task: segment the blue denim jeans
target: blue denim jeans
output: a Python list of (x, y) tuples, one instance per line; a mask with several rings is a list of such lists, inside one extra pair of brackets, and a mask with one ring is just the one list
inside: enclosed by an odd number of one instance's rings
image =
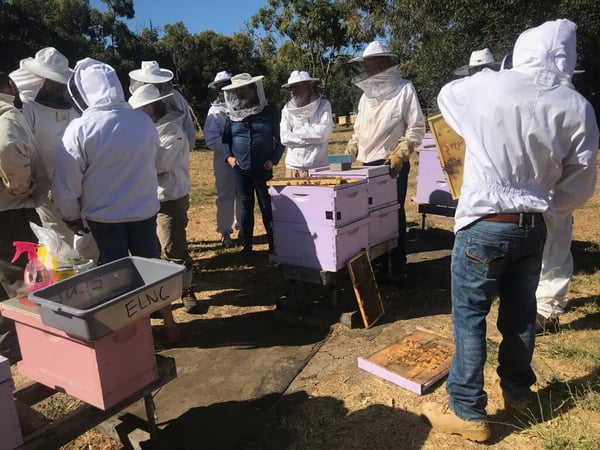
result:
[(456, 233), (451, 265), (451, 288), (455, 351), (446, 387), (449, 395), (449, 408), (459, 417), (465, 420), (484, 420), (486, 416), (487, 396), (484, 390), (484, 366), (486, 359), (486, 318), (495, 294), (499, 296), (499, 308), (497, 325), (502, 337), (499, 353), (497, 371), (502, 389), (515, 398), (522, 398), (530, 393), (530, 387), (536, 380), (531, 364), (535, 341), (536, 305), (535, 293), (539, 278), (546, 231), (545, 224), (539, 223), (534, 226), (482, 221), (478, 221)]
[(254, 223), (254, 208), (255, 202), (254, 193), (256, 192), (258, 203), (262, 216), (263, 224), (267, 233), (270, 251), (272, 248), (273, 242), (272, 223), (273, 219), (272, 214), (271, 198), (268, 192), (267, 182), (272, 176), (272, 172), (265, 170), (244, 170), (239, 168), (239, 166), (234, 166), (234, 175), (239, 204), (241, 208), (240, 215), (241, 227), (244, 237), (244, 250), (252, 250), (252, 246)]
[(129, 222), (110, 223), (87, 220), (87, 224), (100, 252), (100, 259), (99, 263), (104, 264), (130, 255), (151, 258), (159, 258), (160, 254), (156, 231), (156, 215), (151, 218), (139, 221)]

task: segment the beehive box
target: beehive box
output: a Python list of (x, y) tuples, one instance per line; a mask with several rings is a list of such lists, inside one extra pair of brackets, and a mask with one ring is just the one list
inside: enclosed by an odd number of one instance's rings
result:
[(343, 171), (332, 170), (328, 167), (322, 167), (309, 170), (309, 176), (341, 176), (345, 178), (365, 178), (367, 181), (367, 193), (368, 209), (371, 210), (377, 209), (397, 202), (398, 200), (396, 179), (391, 177), (388, 164), (378, 166), (354, 166), (347, 170)]
[(185, 270), (184, 266), (157, 259), (134, 257), (127, 257), (92, 269), (31, 293), (28, 299), (40, 306), (39, 311), (41, 319), (45, 324), (86, 340), (98, 339), (162, 308), (180, 297), (182, 285), (181, 274)]
[(418, 203), (422, 203), (455, 207), (457, 204), (457, 200), (453, 199), (449, 184), (443, 170), (438, 151), (436, 149), (432, 135), (428, 132), (418, 150), (418, 169), (416, 193), (412, 200)]
[(379, 351), (367, 358), (358, 357), (358, 367), (404, 388), (421, 395), (436, 382), (448, 374), (454, 352), (454, 345), (451, 341), (440, 336), (429, 330), (418, 328), (405, 336), (397, 342)]
[(19, 420), (13, 395), (14, 386), (11, 375), (10, 366), (8, 359), (0, 355), (0, 438), (1, 436), (0, 448), (14, 449), (23, 443), (23, 439)]
[(104, 410), (109, 408), (156, 380), (158, 376), (154, 344), (149, 317), (142, 317), (120, 329), (94, 341), (88, 341), (73, 336), (43, 323), (39, 315), (39, 307), (22, 304), (15, 298), (3, 303), (2, 315), (14, 320), (21, 350), (22, 360), (17, 363), (19, 373), (25, 376), (60, 392), (64, 392), (80, 400)]
[(306, 223), (302, 224), (286, 222), (273, 222), (274, 254), (269, 255), (270, 261), (326, 271), (335, 272), (344, 267), (347, 261), (363, 249), (368, 248), (368, 218), (364, 218), (340, 228), (330, 226), (316, 225), (312, 223)]
[(273, 186), (269, 187), (274, 221), (302, 224), (307, 223), (317, 226), (332, 226), (341, 227), (362, 218), (368, 216), (368, 204), (366, 184), (366, 180), (358, 180), (351, 182), (330, 186), (316, 185), (299, 185)]
[(400, 206), (397, 202), (389, 206), (385, 206), (376, 210), (371, 210), (369, 217), (369, 246), (372, 247), (392, 238), (398, 237), (399, 233), (399, 229), (398, 210)]

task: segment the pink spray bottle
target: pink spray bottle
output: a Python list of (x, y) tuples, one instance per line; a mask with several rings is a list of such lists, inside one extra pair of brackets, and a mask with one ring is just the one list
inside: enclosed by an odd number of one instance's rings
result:
[(53, 282), (52, 277), (48, 270), (38, 258), (36, 251), (40, 244), (22, 241), (14, 241), (13, 244), (16, 248), (16, 252), (14, 257), (11, 262), (15, 262), (23, 252), (27, 252), (28, 258), (29, 261), (25, 267), (24, 274), (24, 281), (26, 289), (30, 291), (34, 291), (49, 285)]

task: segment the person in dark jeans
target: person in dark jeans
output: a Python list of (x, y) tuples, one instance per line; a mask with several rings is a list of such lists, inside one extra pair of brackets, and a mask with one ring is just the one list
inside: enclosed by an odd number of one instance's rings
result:
[(273, 242), (271, 201), (266, 182), (273, 177), (272, 169), (279, 161), (285, 148), (280, 141), (280, 113), (278, 109), (267, 102), (262, 84), (263, 76), (252, 76), (246, 72), (232, 77), (230, 85), (223, 87), (228, 114), (223, 135), (223, 151), (227, 161), (234, 170), (238, 199), (241, 206), (241, 225), (245, 241), (241, 254), (246, 255), (252, 254), (253, 242), (255, 192), (257, 198), (269, 244), (269, 251), (273, 253)]
[(367, 166), (373, 166), (387, 164), (390, 168), (390, 176), (397, 179), (398, 208), (398, 245), (391, 253), (390, 279), (396, 283), (403, 284), (406, 278), (406, 218), (404, 204), (406, 196), (410, 167), (409, 157), (421, 142), (425, 133), (425, 121), (414, 86), (410, 81), (403, 78), (398, 69), (398, 56), (390, 51), (386, 44), (374, 40), (367, 47), (361, 56), (349, 61), (353, 83), (363, 91), (358, 107), (358, 111), (354, 125), (354, 133), (347, 146), (346, 151), (352, 158)]

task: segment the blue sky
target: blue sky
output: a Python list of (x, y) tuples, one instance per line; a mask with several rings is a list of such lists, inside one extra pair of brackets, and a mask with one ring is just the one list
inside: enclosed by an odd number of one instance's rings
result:
[[(179, 21), (183, 22), (190, 33), (195, 34), (207, 30), (211, 30), (229, 36), (236, 32), (240, 31), (244, 22), (249, 20), (261, 7), (269, 5), (267, 0), (134, 0), (135, 18), (127, 22), (130, 30), (136, 34), (144, 28), (148, 28), (151, 22), (154, 27), (162, 28), (166, 24), (172, 24)], [(104, 11), (107, 7), (99, 0), (90, 0), (91, 7)]]

